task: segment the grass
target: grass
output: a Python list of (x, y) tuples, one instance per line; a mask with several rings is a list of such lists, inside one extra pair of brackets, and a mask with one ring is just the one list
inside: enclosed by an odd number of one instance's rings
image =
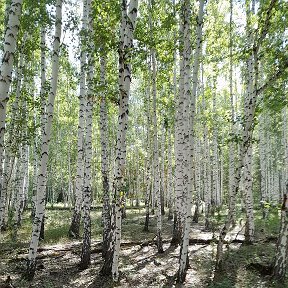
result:
[[(211, 279), (207, 287), (212, 288), (226, 288), (231, 287), (248, 288), (252, 287), (283, 288), (288, 286), (283, 284), (275, 282), (264, 276), (254, 269), (249, 268), (249, 264), (254, 263), (259, 263), (264, 265), (268, 265), (272, 263), (275, 252), (276, 241), (264, 242), (265, 238), (270, 237), (277, 237), (279, 230), (279, 215), (277, 209), (271, 209), (268, 219), (262, 219), (262, 210), (255, 210), (255, 237), (257, 242), (253, 245), (230, 245), (224, 255), (224, 263), (223, 268), (220, 273), (214, 273), (214, 264), (216, 245), (210, 246), (213, 252), (200, 254), (192, 264), (195, 267), (200, 270)], [(71, 219), (72, 211), (64, 209), (47, 209), (46, 213), (45, 230), (45, 240), (39, 245), (50, 244), (60, 244), (72, 241), (68, 238), (67, 234)], [(139, 241), (152, 240), (156, 234), (156, 216), (151, 216), (149, 229), (149, 232), (143, 232), (145, 213), (145, 209), (127, 209), (127, 218), (123, 219), (122, 226), (122, 237), (123, 241)], [(31, 235), (31, 225), (30, 212), (26, 211), (24, 214), (22, 227), (19, 229), (17, 242), (11, 242), (11, 232), (8, 231), (0, 236), (1, 247), (0, 252), (0, 256), (5, 254), (5, 257), (13, 258), (19, 249), (28, 248)], [(92, 239), (101, 241), (102, 234), (101, 219), (101, 210), (91, 210), (92, 235)], [(211, 221), (215, 226), (216, 231), (223, 224), (227, 210), (216, 212)], [(173, 222), (167, 220), (167, 214), (163, 218), (163, 238), (167, 238), (171, 237)], [(239, 213), (237, 219), (245, 219), (244, 215)], [(205, 221), (202, 215), (199, 220), (202, 224)], [(11, 251), (7, 255), (7, 249)]]
[[(69, 242), (68, 231), (70, 226), (72, 211), (62, 209), (58, 210), (54, 210), (47, 209), (45, 219), (45, 239), (40, 243), (47, 244), (52, 244)], [(144, 209), (140, 210), (129, 209), (127, 212), (127, 217), (122, 220), (122, 238), (128, 241), (136, 241), (151, 240), (156, 233), (156, 219), (152, 216), (150, 221), (151, 227), (149, 232), (143, 232), (145, 213)], [(25, 211), (23, 218), (22, 225), (18, 232), (17, 242), (11, 243), (12, 232), (9, 230), (5, 233), (1, 234), (0, 242), (4, 245), (12, 247), (23, 246), (21, 244), (29, 242), (30, 240), (32, 229), (32, 224), (30, 216), (30, 211)], [(91, 227), (92, 239), (101, 241), (102, 237), (101, 214), (101, 211), (93, 210), (91, 212)], [(171, 228), (171, 220), (168, 225), (165, 215), (164, 218), (164, 228), (170, 232)], [(80, 235), (82, 234), (82, 226), (81, 224)]]
[[(270, 279), (269, 276), (262, 275), (256, 270), (250, 268), (249, 264), (254, 263), (258, 263), (261, 265), (267, 266), (272, 265), (275, 252), (280, 222), (279, 212), (277, 208), (271, 208), (270, 210), (268, 219), (262, 219), (262, 209), (254, 209), (255, 225), (255, 237), (256, 243), (252, 245), (228, 245), (226, 252), (224, 254), (224, 261), (222, 269), (215, 273), (214, 268), (215, 263), (214, 258), (215, 254), (212, 253), (212, 258), (208, 259), (204, 257), (199, 258), (194, 265), (197, 265), (203, 269), (207, 275), (210, 275), (210, 282), (207, 284), (209, 288), (226, 288), (230, 287), (245, 288), (256, 288), (260, 287), (275, 288), (287, 288), (288, 278), (287, 276), (283, 284)], [(217, 212), (210, 220), (218, 230), (225, 220), (226, 210)], [(237, 215), (238, 222), (242, 222), (241, 226), (245, 224), (245, 215), (239, 211)], [(265, 241), (268, 237), (271, 241), (265, 242)], [(200, 218), (200, 222), (205, 219)]]

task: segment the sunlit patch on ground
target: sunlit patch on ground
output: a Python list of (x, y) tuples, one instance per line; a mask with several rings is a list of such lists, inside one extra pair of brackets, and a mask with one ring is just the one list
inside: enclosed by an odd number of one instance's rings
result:
[[(257, 244), (247, 246), (235, 243), (228, 245), (224, 245), (225, 266), (223, 272), (215, 274), (214, 268), (217, 243), (213, 240), (218, 238), (219, 226), (215, 227), (214, 232), (205, 231), (202, 223), (193, 223), (190, 235), (190, 239), (203, 239), (202, 243), (189, 245), (189, 257), (190, 267), (187, 272), (186, 283), (181, 286), (177, 286), (176, 281), (179, 260), (180, 247), (171, 247), (170, 242), (173, 223), (163, 216), (163, 240), (164, 254), (158, 254), (156, 245), (151, 239), (155, 239), (156, 225), (156, 219), (154, 215), (151, 219), (149, 233), (143, 232), (145, 214), (142, 212), (140, 216), (134, 212), (127, 211), (127, 217), (123, 222), (121, 251), (120, 256), (120, 281), (116, 287), (131, 288), (169, 288), (174, 287), (195, 288), (226, 288), (235, 287), (240, 288), (277, 287), (267, 279), (246, 267), (251, 261), (263, 263), (271, 262), (275, 247), (275, 243)], [(29, 225), (25, 224), (21, 233), (26, 236), (16, 243), (11, 243), (7, 234), (2, 237), (3, 243), (0, 247), (0, 280), (4, 281), (9, 274), (17, 288), (53, 288), (61, 287), (90, 288), (111, 288), (114, 284), (98, 275), (103, 261), (101, 254), (101, 227), (100, 212), (92, 211), (92, 243), (91, 266), (82, 272), (78, 267), (81, 250), (81, 240), (72, 240), (66, 237), (69, 211), (49, 211), (48, 216), (52, 218), (57, 217), (51, 222), (47, 221), (47, 233), (51, 236), (49, 240), (41, 243), (38, 258), (37, 271), (34, 279), (30, 284), (20, 278), (26, 268), (26, 261), (29, 244), (27, 240), (31, 231), (26, 230)], [(243, 226), (237, 225), (226, 239), (243, 239)], [(265, 234), (258, 232), (259, 239), (264, 239), (266, 234), (271, 235), (268, 224), (260, 220), (261, 229), (265, 228)], [(57, 231), (56, 235), (50, 232)], [(209, 240), (206, 244), (204, 240)]]

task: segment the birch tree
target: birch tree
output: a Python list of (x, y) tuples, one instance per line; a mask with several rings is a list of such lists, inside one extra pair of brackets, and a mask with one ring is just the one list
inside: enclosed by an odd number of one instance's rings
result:
[(35, 216), (33, 221), (33, 225), (30, 245), (28, 258), (26, 275), (27, 279), (33, 279), (35, 272), (36, 268), (36, 264), (37, 248), (38, 248), (41, 226), (45, 212), (46, 185), (47, 177), (47, 167), (49, 151), (49, 142), (50, 142), (55, 99), (57, 90), (57, 85), (59, 69), (59, 61), (60, 41), (61, 35), (62, 13), (62, 0), (57, 0), (56, 5), (55, 32), (53, 45), (52, 60), (52, 70), (51, 87), (49, 93), (47, 108), (47, 121), (45, 127), (45, 132), (42, 136), (41, 157), (39, 169), (38, 174), (36, 207)]
[[(236, 131), (235, 130), (235, 112), (234, 105), (233, 82), (233, 35), (232, 30), (233, 16), (233, 0), (230, 0), (230, 8), (229, 31), (229, 86), (231, 118), (230, 117), (231, 125), (231, 136), (235, 136)], [(229, 210), (230, 208), (230, 202), (233, 186), (233, 178), (235, 171), (235, 155), (234, 155), (236, 150), (235, 143), (230, 138), (229, 147), (229, 180), (228, 184), (229, 198)], [(236, 210), (232, 212), (232, 225), (234, 225), (236, 221)]]
[(87, 51), (86, 47), (87, 25), (87, 21), (88, 7), (87, 0), (83, 0), (83, 5), (82, 31), (81, 40), (81, 44), (80, 67), (81, 72), (80, 79), (79, 110), (78, 126), (77, 155), (77, 166), (76, 170), (75, 193), (75, 202), (71, 225), (68, 233), (70, 237), (79, 237), (80, 222), (81, 218), (82, 200), (83, 183), (84, 171), (84, 141), (85, 131), (84, 127), (85, 123), (85, 112), (87, 99), (86, 98), (86, 65)]
[(196, 48), (194, 54), (194, 59), (192, 71), (192, 88), (191, 85), (191, 71), (190, 67), (191, 51), (190, 33), (191, 13), (190, 0), (185, 0), (182, 2), (183, 8), (183, 14), (182, 18), (183, 24), (184, 50), (183, 54), (184, 58), (184, 106), (183, 111), (184, 131), (183, 135), (184, 137), (183, 146), (184, 150), (183, 169), (183, 191), (185, 202), (185, 214), (184, 231), (181, 246), (179, 271), (178, 272), (178, 281), (182, 284), (185, 280), (189, 258), (188, 251), (191, 219), (192, 217), (191, 213), (192, 203), (192, 184), (194, 179), (191, 179), (191, 174), (193, 178), (194, 169), (193, 158), (193, 143), (194, 131), (195, 105), (198, 81), (198, 77), (202, 37), (203, 17), (204, 9), (204, 0), (199, 0), (199, 7), (196, 31)]
[[(179, 68), (180, 72), (179, 79), (179, 89), (178, 93), (174, 93), (175, 113), (175, 141), (174, 145), (175, 163), (175, 199), (174, 220), (172, 240), (171, 241), (171, 245), (178, 245), (180, 244), (183, 231), (183, 219), (181, 211), (181, 208), (183, 204), (183, 168), (182, 164), (183, 160), (183, 109), (184, 102), (183, 99), (184, 91), (183, 93), (184, 85), (184, 67), (183, 52), (181, 48), (183, 45), (183, 25), (180, 21), (179, 30), (179, 44), (180, 48), (179, 55), (180, 53)], [(174, 85), (176, 85), (176, 71), (174, 71)], [(174, 61), (176, 61), (176, 57), (174, 55)]]
[[(288, 174), (286, 169), (284, 176), (285, 186), (285, 190), (283, 194), (281, 210), (280, 227), (279, 236), (276, 250), (276, 254), (273, 261), (273, 269), (272, 276), (276, 279), (284, 280), (286, 274), (287, 268), (287, 264), (288, 242), (288, 178)], [(287, 115), (287, 108), (283, 108), (283, 131), (284, 153), (284, 163), (287, 170), (288, 158), (288, 141), (287, 120), (288, 122)]]
[(16, 49), (17, 43), (17, 37), (20, 25), (20, 18), (23, 0), (13, 0), (11, 2), (8, 14), (8, 21), (5, 33), (4, 41), (3, 54), (1, 61), (0, 72), (0, 191), (1, 193), (2, 180), (3, 170), (2, 172), (4, 149), (4, 139), (5, 129), (6, 115), (7, 105), (9, 98), (9, 91), (12, 79), (12, 74), (14, 61), (14, 57)]
[(83, 233), (83, 241), (81, 253), (81, 257), (80, 268), (85, 269), (89, 266), (90, 262), (91, 252), (91, 218), (90, 213), (92, 197), (91, 175), (92, 155), (92, 146), (93, 112), (94, 90), (95, 92), (93, 81), (94, 83), (94, 70), (95, 62), (93, 52), (94, 51), (93, 36), (92, 10), (92, 0), (87, 0), (87, 31), (89, 34), (88, 44), (87, 61), (88, 66), (87, 77), (87, 82), (86, 107), (86, 120), (85, 143), (85, 162), (83, 188), (83, 226), (84, 224)]
[[(110, 224), (111, 226), (110, 219), (110, 203), (109, 186), (108, 153), (108, 120), (107, 103), (106, 96), (104, 91), (101, 92), (100, 113), (100, 126), (101, 148), (101, 171), (102, 175), (103, 197), (103, 207), (102, 214), (104, 227), (103, 230), (103, 247), (102, 256), (105, 257), (109, 246), (109, 240)], [(104, 55), (100, 57), (100, 69), (101, 85), (104, 87), (106, 83), (106, 60)]]
[(111, 229), (109, 237), (110, 241), (109, 248), (106, 254), (104, 265), (101, 270), (101, 273), (105, 275), (111, 275), (112, 273), (113, 280), (117, 282), (119, 278), (119, 259), (121, 235), (121, 220), (122, 216), (121, 211), (121, 193), (124, 187), (125, 181), (126, 151), (126, 136), (128, 125), (129, 102), (131, 79), (131, 64), (130, 59), (133, 46), (133, 35), (135, 27), (138, 8), (138, 0), (132, 0), (130, 1), (127, 14), (127, 0), (122, 0), (121, 5), (122, 15), (120, 33), (119, 56), (119, 95), (120, 99), (119, 103), (118, 126), (116, 145), (116, 155), (114, 172), (113, 191), (113, 200), (111, 216)]
[(158, 253), (163, 253), (162, 232), (162, 212), (161, 205), (162, 201), (161, 200), (160, 174), (159, 155), (158, 138), (157, 115), (157, 107), (156, 100), (157, 96), (156, 79), (156, 62), (155, 49), (151, 49), (152, 67), (152, 84), (153, 106), (153, 162), (154, 180), (153, 187), (154, 191), (154, 195), (156, 195), (157, 203), (157, 245)]
[(288, 217), (287, 213), (288, 209), (288, 184), (286, 181), (286, 190), (284, 194), (283, 201), (281, 208), (281, 215), (280, 230), (279, 235), (276, 252), (273, 265), (273, 276), (274, 278), (283, 280), (285, 276), (287, 268), (287, 262), (288, 240)]
[[(150, 208), (150, 204), (152, 189), (152, 182), (151, 167), (150, 167), (152, 162), (151, 151), (151, 142), (150, 129), (151, 124), (150, 115), (150, 80), (146, 89), (147, 99), (147, 110), (146, 114), (147, 122), (147, 137), (146, 148), (147, 152), (145, 160), (146, 167), (145, 172), (146, 170), (146, 185), (145, 206), (145, 221), (144, 228), (143, 230), (147, 232), (149, 231), (149, 226)], [(148, 66), (149, 70), (150, 70), (150, 65)]]
[[(268, 33), (269, 25), (271, 18), (272, 12), (277, 0), (271, 0), (270, 4), (267, 11), (263, 26), (260, 31), (259, 35), (253, 42), (252, 46), (253, 48), (248, 57), (248, 59), (253, 59), (253, 63), (254, 73), (252, 73), (248, 65), (248, 76), (252, 84), (247, 90), (246, 97), (244, 103), (243, 122), (243, 126), (241, 138), (241, 142), (239, 144), (239, 153), (238, 162), (235, 168), (235, 171), (232, 183), (233, 188), (230, 197), (230, 205), (226, 221), (220, 232), (217, 248), (216, 263), (216, 269), (221, 266), (223, 255), (223, 243), (232, 223), (234, 212), (236, 205), (236, 199), (239, 189), (239, 184), (241, 177), (241, 172), (245, 156), (251, 143), (253, 131), (254, 117), (257, 97), (260, 92), (258, 88), (258, 63), (259, 65), (258, 53), (262, 43)], [(246, 1), (247, 11), (247, 19), (246, 28), (248, 32), (248, 40), (251, 35), (252, 31), (250, 14), (251, 12), (250, 2)], [(266, 85), (262, 86), (266, 88)]]
[(173, 209), (174, 195), (173, 182), (172, 163), (172, 155), (171, 132), (169, 128), (168, 131), (168, 161), (167, 181), (167, 193), (168, 211), (168, 220), (174, 219), (173, 218)]

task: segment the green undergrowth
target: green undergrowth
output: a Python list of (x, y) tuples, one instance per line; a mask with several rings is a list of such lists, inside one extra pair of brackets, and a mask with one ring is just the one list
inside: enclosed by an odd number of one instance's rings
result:
[[(232, 287), (241, 288), (256, 288), (260, 287), (275, 288), (287, 288), (288, 278), (286, 278), (282, 284), (270, 278), (271, 267), (275, 253), (280, 222), (279, 210), (276, 208), (270, 208), (269, 214), (267, 219), (263, 219), (262, 210), (258, 209), (254, 210), (255, 224), (255, 243), (252, 245), (239, 244), (235, 245), (231, 244), (225, 246), (226, 250), (224, 254), (224, 258), (222, 266), (219, 271), (214, 271), (214, 267), (215, 263), (212, 259), (201, 263), (209, 274), (209, 270), (211, 275), (208, 287), (211, 288), (228, 288)], [(238, 224), (244, 227), (245, 223), (245, 214), (242, 212), (238, 212), (237, 219)]]
[[(56, 210), (47, 209), (45, 219), (45, 238), (41, 241), (40, 245), (66, 243), (72, 241), (68, 236), (68, 232), (71, 220), (72, 211), (62, 209)], [(145, 218), (145, 209), (127, 209), (127, 217), (122, 220), (122, 239), (125, 241), (139, 241), (152, 240), (156, 234), (156, 216), (151, 215), (149, 231), (145, 232), (143, 231)], [(30, 240), (32, 229), (32, 224), (29, 210), (24, 213), (21, 227), (18, 229), (16, 241), (12, 241), (12, 230), (10, 226), (6, 232), (2, 233), (0, 237), (1, 247), (11, 248), (20, 247), (22, 248), (24, 244), (27, 245)], [(91, 227), (92, 239), (100, 242), (102, 238), (101, 211), (93, 210), (91, 213)], [(167, 216), (163, 216), (163, 232), (164, 236), (170, 237), (172, 229), (172, 221), (166, 220)], [(81, 224), (80, 235), (82, 235), (82, 226)], [(81, 236), (79, 240), (81, 241)]]
[[(206, 245), (209, 249), (202, 247), (202, 252), (196, 255), (190, 267), (195, 267), (207, 275), (207, 287), (212, 288), (223, 288), (227, 287), (251, 288), (256, 287), (281, 288), (288, 287), (277, 282), (274, 282), (262, 271), (256, 267), (269, 267), (273, 261), (279, 229), (279, 211), (275, 208), (270, 211), (268, 219), (262, 219), (262, 213), (261, 209), (254, 210), (255, 222), (255, 237), (256, 243), (252, 245), (236, 244), (225, 245), (224, 259), (222, 269), (216, 272), (214, 270), (215, 263), (216, 243)], [(140, 242), (149, 241), (156, 238), (156, 215), (151, 215), (148, 232), (143, 232), (145, 217), (145, 209), (127, 209), (127, 217), (122, 220), (122, 242)], [(45, 238), (39, 245), (48, 245), (69, 243), (76, 240), (69, 239), (67, 235), (71, 219), (72, 211), (61, 209), (48, 209), (46, 212), (45, 225)], [(32, 224), (31, 223), (30, 211), (26, 211), (23, 218), (23, 222), (18, 232), (18, 236), (17, 241), (11, 241), (12, 232), (9, 230), (0, 235), (0, 253), (6, 257), (12, 258), (16, 255), (18, 251), (28, 248), (31, 235)], [(92, 236), (92, 240), (101, 241), (102, 234), (101, 217), (101, 210), (91, 210)], [(225, 219), (227, 213), (227, 209), (219, 211), (215, 211), (214, 216), (210, 218), (213, 231), (218, 232)], [(163, 239), (170, 239), (172, 234), (173, 226), (173, 220), (167, 220), (167, 215), (163, 215)], [(237, 223), (240, 227), (244, 227), (245, 223), (245, 215), (242, 211), (237, 213)], [(204, 217), (202, 214), (199, 218), (200, 227), (204, 222)]]
[[(271, 271), (271, 266), (275, 252), (275, 242), (268, 242), (266, 243), (257, 243), (253, 245), (230, 245), (224, 255), (223, 263), (221, 269), (213, 273), (211, 280), (208, 286), (210, 288), (224, 288), (228, 287), (245, 288), (256, 288), (260, 287), (275, 288), (287, 288), (287, 284), (288, 278), (285, 279), (283, 283), (280, 283), (271, 279), (270, 275)], [(211, 271), (213, 271), (212, 265), (214, 265), (211, 260), (210, 264)]]

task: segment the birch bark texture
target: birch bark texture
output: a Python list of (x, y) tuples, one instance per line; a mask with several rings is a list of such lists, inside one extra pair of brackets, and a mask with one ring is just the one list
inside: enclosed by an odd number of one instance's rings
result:
[[(109, 178), (108, 145), (108, 122), (107, 101), (106, 96), (104, 91), (101, 91), (100, 114), (100, 127), (101, 149), (101, 170), (102, 176), (103, 198), (103, 208), (102, 212), (103, 226), (103, 246), (102, 255), (104, 258), (109, 248), (109, 234), (111, 226), (110, 219), (111, 215), (110, 214), (110, 205), (109, 182)], [(101, 85), (105, 88), (106, 80), (106, 60), (104, 55), (100, 57), (100, 71)]]
[(244, 158), (251, 143), (253, 131), (254, 118), (257, 98), (258, 94), (258, 90), (257, 86), (258, 82), (258, 52), (264, 39), (268, 33), (272, 12), (277, 0), (271, 0), (264, 21), (264, 27), (261, 31), (259, 36), (251, 43), (250, 39), (252, 31), (250, 15), (256, 2), (252, 1), (252, 9), (249, 1), (246, 2), (247, 6), (247, 18), (246, 29), (249, 43), (252, 47), (248, 58), (252, 60), (253, 56), (253, 71), (251, 71), (249, 66), (247, 67), (248, 77), (253, 84), (253, 89), (247, 89), (246, 97), (244, 103), (243, 119), (242, 140), (239, 144), (239, 155), (237, 164), (235, 167), (235, 171), (232, 183), (232, 189), (230, 197), (230, 205), (226, 221), (220, 232), (219, 239), (217, 247), (216, 264), (217, 269), (221, 267), (223, 255), (223, 242), (231, 226), (236, 205), (236, 199), (239, 189), (239, 184), (241, 176), (241, 171), (243, 166)]
[(80, 76), (79, 87), (80, 85), (79, 102), (78, 130), (77, 149), (77, 163), (75, 185), (75, 200), (74, 209), (73, 213), (72, 220), (68, 233), (70, 237), (75, 238), (79, 237), (80, 222), (81, 218), (82, 198), (83, 185), (84, 171), (84, 148), (85, 126), (85, 112), (87, 99), (86, 98), (86, 64), (87, 52), (85, 46), (85, 41), (87, 33), (87, 0), (83, 0), (82, 36), (81, 41), (80, 69), (81, 73)]
[[(273, 266), (273, 277), (276, 279), (284, 280), (286, 274), (287, 268), (287, 264), (288, 258), (287, 260), (288, 246), (288, 174), (286, 169), (284, 176), (285, 182), (285, 190), (283, 194), (282, 204), (281, 211), (281, 218), (279, 236)], [(284, 162), (287, 170), (288, 158), (288, 145), (287, 116), (287, 108), (283, 108), (283, 126), (284, 158)]]
[(59, 58), (60, 44), (62, 21), (62, 0), (56, 0), (56, 7), (55, 32), (53, 45), (52, 58), (52, 73), (51, 84), (48, 101), (47, 108), (47, 121), (45, 127), (45, 132), (42, 136), (41, 154), (40, 165), (38, 173), (37, 191), (36, 202), (36, 207), (35, 216), (33, 221), (33, 225), (28, 257), (26, 276), (27, 279), (33, 279), (35, 272), (36, 268), (36, 264), (37, 248), (38, 248), (41, 226), (45, 212), (46, 185), (47, 177), (47, 169), (49, 150), (49, 144), (51, 136), (52, 124), (54, 108), (54, 103), (56, 95), (59, 70)]
[(180, 261), (178, 275), (178, 282), (182, 283), (185, 281), (186, 273), (188, 268), (189, 258), (188, 252), (190, 229), (192, 217), (191, 211), (192, 205), (192, 187), (194, 170), (193, 157), (193, 143), (194, 133), (195, 105), (198, 81), (199, 63), (201, 50), (204, 7), (204, 0), (199, 0), (199, 7), (196, 31), (196, 46), (194, 54), (194, 59), (192, 71), (192, 88), (191, 85), (191, 69), (190, 65), (192, 53), (190, 38), (191, 32), (191, 0), (183, 0), (182, 4), (183, 10), (182, 14), (184, 45), (183, 57), (184, 59), (184, 79), (183, 100), (184, 98), (183, 117), (184, 126), (183, 133), (183, 173), (183, 193), (185, 201), (184, 206), (185, 211), (184, 216), (184, 230), (180, 252)]
[[(233, 0), (230, 0), (230, 10), (229, 33), (229, 86), (231, 118), (230, 117), (231, 125), (231, 133), (232, 137), (234, 137), (236, 132), (235, 117), (234, 99), (233, 88), (233, 30), (232, 26), (233, 22)], [(233, 140), (235, 139), (230, 139), (229, 146), (229, 180), (228, 184), (229, 190), (229, 198), (228, 202), (230, 208), (230, 199), (231, 199), (230, 195), (232, 195), (233, 185), (233, 176), (235, 172), (235, 156), (236, 146)], [(234, 225), (236, 221), (236, 210), (232, 211), (232, 225)]]
[(283, 200), (281, 211), (281, 220), (279, 236), (277, 245), (276, 254), (274, 259), (273, 270), (273, 278), (283, 280), (285, 277), (286, 272), (287, 268), (287, 262), (288, 240), (288, 182), (286, 178), (286, 190), (284, 195)]
[[(183, 160), (183, 107), (184, 103), (183, 99), (184, 93), (183, 91), (184, 87), (184, 68), (183, 49), (179, 49), (180, 58), (179, 63), (179, 68), (180, 72), (179, 79), (179, 89), (178, 93), (175, 92), (174, 96), (175, 108), (175, 141), (174, 145), (175, 163), (175, 180), (174, 184), (175, 190), (175, 202), (174, 217), (173, 234), (171, 242), (171, 245), (178, 245), (181, 243), (181, 239), (183, 231), (183, 218), (181, 208), (183, 204), (183, 168), (182, 164)], [(182, 47), (183, 45), (183, 24), (184, 23), (180, 22), (179, 29), (179, 46)], [(176, 73), (174, 70), (174, 86), (176, 83)], [(174, 60), (176, 63), (176, 56)]]
[(127, 4), (126, 0), (122, 0), (122, 21), (121, 34), (120, 38), (123, 43), (123, 49), (120, 53), (119, 58), (119, 86), (120, 102), (119, 109), (116, 154), (114, 178), (113, 188), (115, 204), (115, 219), (114, 242), (114, 249), (112, 267), (112, 276), (114, 281), (117, 282), (119, 278), (119, 259), (121, 235), (121, 191), (123, 194), (123, 187), (125, 179), (126, 151), (126, 135), (128, 127), (129, 99), (130, 95), (131, 75), (131, 65), (130, 60), (133, 47), (133, 36), (135, 28), (138, 9), (138, 0), (130, 0), (129, 6), (127, 15)]
[(1, 189), (2, 176), (3, 172), (2, 169), (4, 153), (4, 138), (5, 130), (6, 116), (7, 104), (9, 100), (9, 91), (12, 79), (12, 75), (14, 60), (14, 55), (16, 50), (17, 42), (17, 37), (20, 25), (20, 19), (23, 1), (24, 0), (12, 0), (11, 3), (8, 14), (8, 23), (6, 28), (4, 42), (3, 53), (0, 70), (0, 193)]
[(40, 74), (41, 82), (41, 88), (40, 92), (41, 104), (41, 130), (42, 136), (45, 132), (45, 125), (47, 116), (46, 113), (46, 109), (47, 95), (46, 90), (47, 92), (46, 85), (46, 67), (47, 69), (46, 60), (46, 51), (45, 53), (46, 47), (46, 30), (44, 26), (41, 27), (40, 37), (41, 61), (40, 65), (41, 67), (41, 76)]
[[(15, 80), (16, 84), (15, 91), (15, 98), (12, 105), (11, 114), (11, 121), (7, 129), (8, 135), (6, 141), (6, 145), (4, 161), (4, 169), (2, 173), (2, 178), (1, 182), (2, 190), (0, 186), (1, 193), (0, 204), (0, 226), (1, 230), (6, 230), (7, 221), (5, 220), (7, 212), (4, 212), (9, 210), (9, 202), (8, 192), (9, 182), (11, 177), (7, 178), (6, 175), (12, 175), (9, 171), (11, 166), (7, 165), (10, 160), (10, 155), (16, 158), (21, 158), (21, 148), (18, 148), (18, 152), (13, 151), (16, 147), (18, 142), (22, 142), (24, 130), (19, 127), (23, 127), (15, 124), (22, 122), (21, 119), (20, 107), (21, 103), (20, 99), (22, 86), (22, 82), (24, 63), (24, 54), (23, 52), (27, 36), (28, 35), (24, 35), (21, 46), (19, 49), (19, 54), (18, 65), (15, 72)], [(17, 141), (13, 135), (17, 131), (18, 136)], [(19, 173), (16, 173), (18, 179), (14, 181), (19, 183)], [(15, 190), (19, 190), (19, 185), (16, 184)], [(17, 167), (16, 172), (19, 171), (20, 167)], [(16, 192), (16, 197), (18, 195)], [(16, 203), (17, 206), (17, 200)]]
[(158, 253), (163, 253), (162, 232), (162, 223), (161, 194), (160, 177), (159, 152), (158, 137), (157, 114), (157, 103), (156, 98), (157, 100), (156, 77), (156, 62), (155, 49), (151, 49), (152, 65), (152, 83), (153, 105), (153, 160), (154, 180), (153, 187), (154, 191), (154, 195), (156, 195), (157, 203), (157, 245)]
[[(150, 133), (151, 135), (150, 106), (150, 97), (150, 80), (149, 78), (148, 86), (146, 90), (147, 100), (147, 108), (146, 112), (147, 122), (147, 136), (146, 149), (147, 153), (145, 159), (146, 182), (145, 209), (145, 220), (144, 227), (143, 231), (149, 232), (150, 205), (150, 201), (152, 197), (151, 198), (152, 184), (151, 165), (152, 161), (151, 152), (151, 143), (150, 145), (151, 138)], [(150, 69), (150, 65), (148, 65), (149, 70)]]
[(87, 0), (87, 30), (89, 37), (87, 40), (87, 62), (88, 66), (87, 77), (86, 112), (85, 151), (85, 157), (83, 187), (83, 241), (81, 253), (80, 269), (86, 269), (90, 265), (91, 257), (91, 220), (90, 213), (92, 197), (92, 188), (91, 183), (92, 177), (91, 173), (92, 157), (92, 142), (93, 120), (94, 84), (94, 68), (95, 64), (94, 53), (93, 32), (92, 7), (92, 0)]
[(130, 94), (130, 88), (132, 77), (130, 60), (133, 47), (133, 35), (135, 28), (138, 9), (138, 0), (132, 0), (130, 1), (127, 14), (127, 0), (121, 0), (121, 5), (122, 15), (120, 31), (119, 58), (119, 79), (118, 83), (119, 87), (119, 103), (118, 126), (116, 144), (116, 152), (114, 174), (113, 185), (112, 189), (113, 193), (113, 198), (111, 216), (111, 229), (109, 237), (110, 242), (108, 250), (106, 254), (105, 261), (100, 273), (104, 275), (112, 275), (113, 281), (117, 282), (119, 279), (119, 258), (121, 237), (122, 203), (122, 198), (124, 195), (126, 158), (126, 135), (128, 127), (129, 100)]

